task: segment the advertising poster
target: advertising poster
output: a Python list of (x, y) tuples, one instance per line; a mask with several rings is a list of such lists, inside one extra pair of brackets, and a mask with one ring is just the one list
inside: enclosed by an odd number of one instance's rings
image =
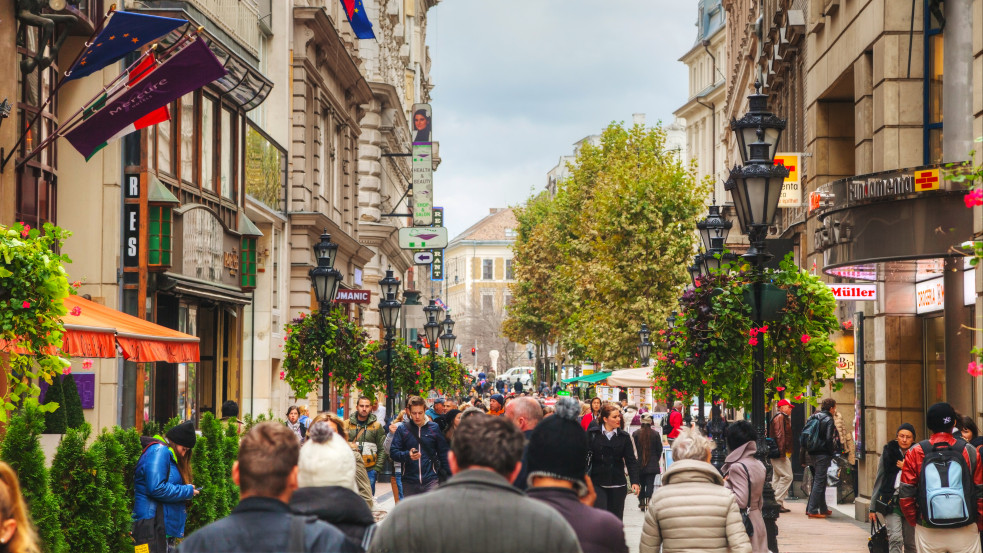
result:
[(418, 227), (429, 226), (433, 224), (433, 181), (432, 174), (433, 170), (432, 151), (432, 113), (430, 104), (414, 104), (413, 111), (411, 133), (413, 137), (412, 150), (413, 217), (413, 225)]

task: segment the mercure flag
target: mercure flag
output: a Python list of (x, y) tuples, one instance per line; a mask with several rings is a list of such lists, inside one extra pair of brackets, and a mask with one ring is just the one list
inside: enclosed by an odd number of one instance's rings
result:
[(226, 75), (226, 70), (201, 39), (196, 39), (162, 63), (158, 68), (148, 74), (124, 92), (114, 97), (104, 106), (67, 133), (64, 137), (87, 159), (97, 148), (130, 125), (181, 97)]
[(341, 0), (343, 6), (347, 17), (357, 38), (364, 39), (375, 38), (371, 23), (367, 14), (362, 0)]
[(84, 77), (121, 59), (130, 52), (188, 23), (186, 20), (119, 11), (112, 11), (104, 27), (92, 41), (84, 45), (85, 49), (74, 65), (66, 72), (65, 81)]

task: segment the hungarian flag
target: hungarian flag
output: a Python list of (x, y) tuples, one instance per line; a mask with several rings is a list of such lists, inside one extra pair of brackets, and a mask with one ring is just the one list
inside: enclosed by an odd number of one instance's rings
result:
[(89, 42), (84, 45), (85, 49), (73, 66), (66, 72), (65, 81), (84, 77), (121, 59), (127, 54), (188, 23), (188, 20), (140, 14), (123, 11), (113, 11), (101, 31)]
[(343, 6), (348, 19), (357, 38), (364, 39), (375, 38), (371, 23), (365, 10), (362, 0), (341, 0)]
[[(86, 161), (90, 160), (93, 155), (102, 149), (110, 142), (120, 138), (132, 132), (151, 126), (169, 119), (169, 111), (166, 105), (136, 120), (99, 145), (86, 157)], [(156, 60), (155, 55), (152, 51), (132, 69), (128, 72), (126, 87), (129, 88), (148, 75), (156, 68)], [(83, 112), (83, 119), (86, 119), (104, 106), (109, 95), (105, 93)]]
[(84, 120), (65, 134), (65, 138), (86, 158), (112, 138), (126, 131), (144, 118), (150, 116), (173, 101), (226, 75), (227, 71), (200, 37), (171, 56), (155, 69), (139, 76), (132, 70), (129, 79), (140, 76), (134, 83), (117, 92), (110, 93), (107, 100), (101, 98), (85, 109)]

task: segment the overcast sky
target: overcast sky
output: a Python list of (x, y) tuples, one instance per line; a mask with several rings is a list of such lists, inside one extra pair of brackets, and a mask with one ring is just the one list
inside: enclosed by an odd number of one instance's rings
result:
[(672, 122), (672, 112), (687, 100), (687, 70), (677, 59), (693, 46), (696, 36), (697, 1), (693, 0), (444, 0), (429, 12), (428, 42), (432, 62), (434, 139), (440, 142), (441, 165), (435, 174), (435, 205), (445, 206), (445, 223), (452, 238), (487, 214), (489, 208), (521, 205), (533, 190), (543, 190), (547, 172), (556, 165), (561, 155), (571, 155), (574, 141), (598, 132), (612, 121), (631, 122), (633, 113), (645, 113), (649, 124), (659, 120)]

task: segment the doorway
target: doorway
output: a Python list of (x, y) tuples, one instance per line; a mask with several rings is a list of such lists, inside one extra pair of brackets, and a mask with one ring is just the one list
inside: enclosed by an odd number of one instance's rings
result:
[[(948, 379), (947, 377), (945, 347), (945, 318), (940, 314), (936, 316), (923, 318), (923, 349), (925, 404), (925, 410), (934, 403), (948, 401), (949, 395), (947, 388)], [(922, 430), (924, 437), (931, 434), (925, 425)]]

